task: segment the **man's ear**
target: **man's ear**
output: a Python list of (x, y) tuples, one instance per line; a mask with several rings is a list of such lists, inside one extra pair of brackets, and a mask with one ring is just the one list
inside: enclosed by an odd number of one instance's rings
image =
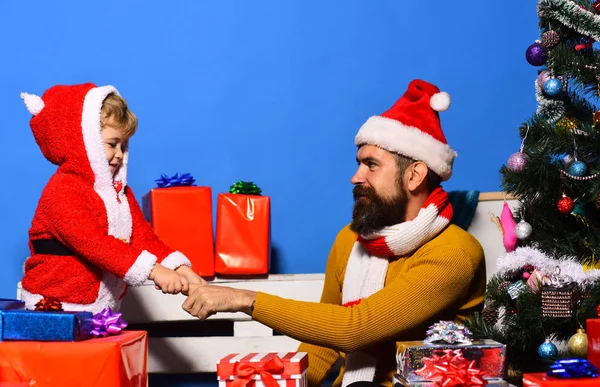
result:
[(412, 192), (416, 191), (422, 186), (423, 186), (427, 177), (428, 172), (428, 168), (426, 164), (420, 161), (418, 161), (410, 165), (408, 169), (409, 174), (407, 184), (407, 189)]

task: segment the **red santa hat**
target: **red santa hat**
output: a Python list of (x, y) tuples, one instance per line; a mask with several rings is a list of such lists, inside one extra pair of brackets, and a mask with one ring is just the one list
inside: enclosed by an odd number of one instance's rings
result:
[(372, 116), (362, 125), (355, 138), (355, 145), (374, 145), (389, 151), (394, 152), (424, 163), (445, 181), (451, 177), (453, 163), (457, 154), (448, 144), (442, 131), (438, 112), (446, 111), (450, 105), (450, 96), (445, 92), (440, 92), (439, 88), (422, 80), (413, 80), (404, 94), (389, 110), (378, 116)]

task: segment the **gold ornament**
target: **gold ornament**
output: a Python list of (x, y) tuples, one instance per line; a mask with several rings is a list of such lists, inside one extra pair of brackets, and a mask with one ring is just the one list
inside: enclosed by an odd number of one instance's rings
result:
[(570, 355), (574, 357), (581, 358), (587, 358), (588, 346), (588, 339), (584, 329), (582, 328), (577, 329), (577, 333), (572, 336), (571, 337), (568, 342), (568, 350)]
[(566, 133), (570, 133), (577, 129), (579, 125), (578, 122), (574, 119), (570, 117), (563, 117), (556, 123), (555, 128), (556, 132), (561, 133), (561, 132)]

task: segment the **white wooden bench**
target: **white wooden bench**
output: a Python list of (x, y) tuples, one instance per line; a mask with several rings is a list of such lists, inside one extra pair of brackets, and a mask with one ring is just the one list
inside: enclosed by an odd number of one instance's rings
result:
[[(149, 347), (149, 372), (171, 374), (198, 373), (212, 373), (216, 371), (216, 365), (219, 359), (232, 352), (278, 352), (295, 351), (299, 343), (294, 339), (278, 334), (262, 324), (252, 321), (247, 315), (240, 313), (220, 314), (213, 316), (204, 322), (198, 321), (182, 310), (181, 306), (185, 299), (183, 295), (165, 295), (155, 289), (152, 282), (148, 281), (143, 286), (130, 289), (122, 304), (123, 318), (130, 323), (131, 327), (146, 329), (150, 332)], [(261, 278), (215, 279), (212, 284), (262, 291), (288, 298), (307, 301), (319, 301), (322, 289), (324, 274), (271, 275)], [(488, 280), (493, 274), (496, 267), (496, 258), (504, 252), (501, 235), (496, 226), (490, 219), (489, 214), (500, 215), (504, 197), (502, 193), (481, 193), (477, 210), (468, 231), (480, 241), (485, 251)], [(517, 202), (509, 199), (510, 208), (516, 208)], [(17, 297), (20, 297), (20, 283)]]

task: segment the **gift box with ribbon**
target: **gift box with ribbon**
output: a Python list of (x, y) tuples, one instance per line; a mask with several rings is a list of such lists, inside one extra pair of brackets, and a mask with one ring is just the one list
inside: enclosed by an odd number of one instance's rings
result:
[(143, 331), (126, 331), (120, 334), (94, 338), (85, 341), (71, 342), (6, 341), (0, 342), (0, 386), (72, 387), (79, 386), (147, 387), (147, 368), (148, 354), (147, 333)]
[[(507, 381), (498, 379), (499, 380), (484, 380), (482, 384), (475, 384), (463, 383), (453, 384), (450, 382), (445, 386), (450, 387), (491, 387), (516, 387)], [(407, 382), (397, 375), (394, 375), (392, 383), (392, 387), (438, 387), (441, 385), (439, 383), (429, 382)]]
[(2, 340), (8, 341), (81, 341), (96, 337), (103, 337), (120, 334), (127, 325), (121, 318), (121, 314), (112, 312), (109, 307), (96, 314), (89, 312), (75, 312), (63, 311), (59, 302), (43, 299), (38, 304), (38, 310), (9, 310), (2, 312), (3, 327)]
[(195, 179), (189, 174), (177, 174), (171, 176), (163, 175), (155, 181), (158, 186), (142, 197), (142, 205), (145, 218), (152, 226), (155, 233), (168, 246), (183, 253), (191, 261), (193, 270), (201, 276), (209, 277), (214, 276), (214, 249), (212, 211), (212, 195), (211, 188), (194, 185)]
[(304, 352), (289, 352), (287, 353), (233, 353), (228, 355), (221, 359), (217, 365), (217, 378), (219, 382), (219, 387), (307, 387), (306, 374), (308, 366), (308, 354)]
[(218, 194), (216, 236), (215, 273), (225, 275), (257, 275), (268, 274), (270, 261), (270, 197), (261, 195), (261, 190), (254, 183), (239, 181), (230, 187), (229, 193)]
[(427, 337), (422, 341), (397, 342), (397, 372), (399, 377), (409, 382), (433, 382), (427, 372), (428, 369), (433, 370), (438, 366), (442, 366), (452, 351), (460, 350), (460, 358), (469, 363), (473, 362), (471, 367), (481, 370), (483, 379), (492, 382), (504, 379), (505, 375), (506, 346), (493, 340), (472, 340), (472, 333), (461, 324), (449, 321), (442, 321), (431, 326), (427, 333)]

